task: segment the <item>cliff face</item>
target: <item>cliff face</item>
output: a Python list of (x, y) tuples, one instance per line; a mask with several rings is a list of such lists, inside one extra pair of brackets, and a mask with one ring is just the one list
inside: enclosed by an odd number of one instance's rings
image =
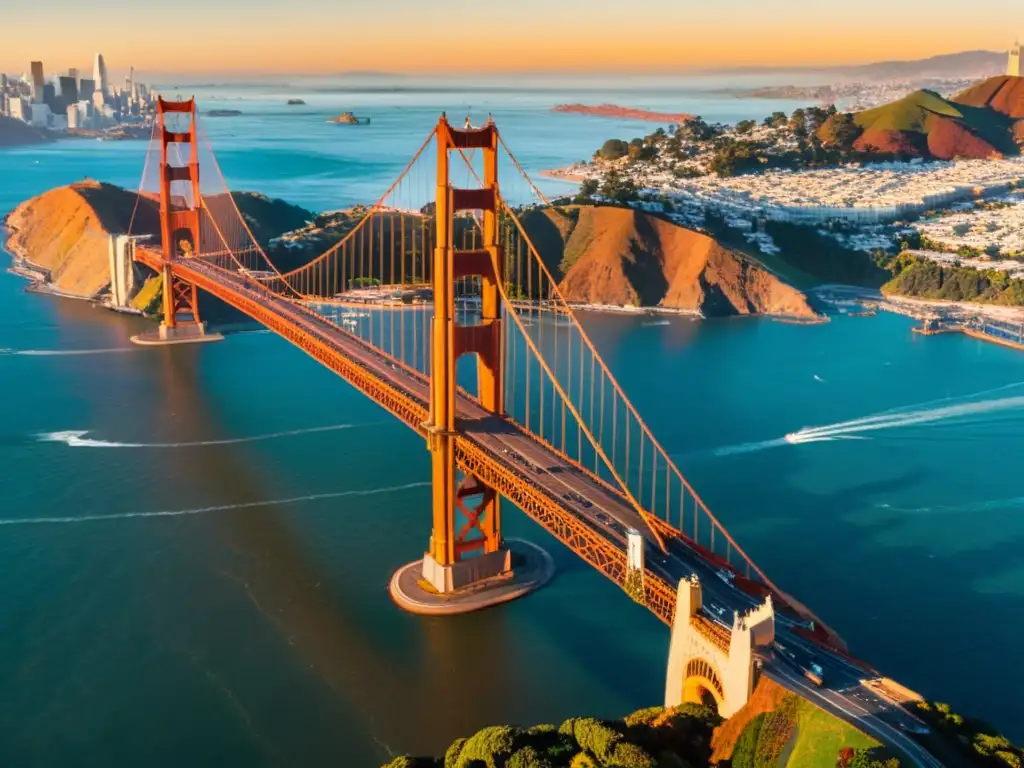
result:
[(50, 271), (52, 284), (61, 291), (84, 297), (92, 297), (109, 283), (108, 243), (107, 236), (110, 231), (126, 231), (137, 196), (134, 192), (92, 181), (86, 181), (65, 187), (56, 188), (19, 205), (8, 218), (7, 224), (12, 232), (7, 245), (10, 251)]
[(49, 142), (53, 140), (41, 131), (21, 121), (0, 115), (0, 147), (36, 144)]
[(568, 301), (616, 305), (636, 305), (700, 311), (708, 317), (759, 313), (806, 317), (815, 316), (804, 295), (737, 253), (726, 249), (709, 237), (639, 211), (624, 208), (580, 206), (564, 214), (555, 209), (537, 212), (523, 221), (554, 274), (560, 276), (560, 287)]
[[(159, 243), (159, 223), (156, 201), (113, 185), (89, 180), (50, 190), (19, 205), (8, 218), (7, 226), (12, 231), (6, 247), (13, 253), (49, 271), (52, 285), (61, 291), (74, 296), (91, 297), (105, 289), (109, 282), (108, 234), (128, 232), (129, 225), (135, 234), (153, 233)], [(296, 227), (313, 215), (307, 211), (286, 203), (250, 193), (233, 193), (235, 201), (257, 239), (262, 241)], [(222, 205), (224, 201), (210, 200), (209, 205)]]

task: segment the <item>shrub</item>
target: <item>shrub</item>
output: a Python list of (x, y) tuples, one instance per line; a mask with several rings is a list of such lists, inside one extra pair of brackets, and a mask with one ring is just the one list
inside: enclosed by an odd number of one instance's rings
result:
[(467, 739), (463, 738), (458, 738), (450, 744), (445, 754), (443, 764), (444, 768), (456, 768), (460, 756)]
[(751, 721), (741, 733), (734, 748), (731, 761), (732, 768), (755, 768), (757, 746), (760, 734), (765, 718), (765, 714), (761, 713)]
[(505, 763), (505, 768), (554, 768), (554, 764), (544, 756), (531, 746), (525, 746), (514, 753)]
[(644, 750), (635, 744), (621, 740), (615, 744), (609, 757), (606, 761), (617, 768), (657, 768), (656, 761)]
[(609, 160), (616, 160), (626, 156), (629, 152), (629, 144), (619, 139), (609, 139), (602, 145), (597, 154), (600, 159)]
[(437, 768), (441, 764), (436, 760), (431, 758), (404, 756), (400, 756), (395, 758), (390, 762), (386, 764), (383, 768)]
[(628, 728), (639, 725), (650, 725), (653, 720), (664, 712), (665, 708), (661, 706), (655, 706), (637, 710), (624, 718), (624, 722)]
[(505, 726), (492, 726), (483, 729), (467, 739), (458, 758), (455, 768), (472, 768), (474, 761), (479, 761), (488, 768), (500, 768), (505, 764), (505, 760), (512, 754), (516, 747), (516, 738), (520, 733), (518, 729)]
[(614, 728), (608, 723), (592, 718), (573, 718), (568, 720), (560, 727), (559, 732), (573, 738), (580, 748), (602, 761), (607, 761), (614, 747), (623, 737), (622, 733)]

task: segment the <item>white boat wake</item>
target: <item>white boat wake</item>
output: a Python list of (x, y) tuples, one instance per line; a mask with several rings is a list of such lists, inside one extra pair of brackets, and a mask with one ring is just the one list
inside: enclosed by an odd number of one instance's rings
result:
[(37, 442), (60, 442), (72, 447), (109, 448), (156, 448), (160, 449), (216, 446), (246, 443), (315, 433), (336, 431), (369, 426), (373, 424), (339, 424), (310, 428), (284, 431), (246, 437), (214, 440), (168, 443), (135, 443), (110, 441), (85, 437), (89, 432), (85, 430), (74, 430), (36, 434)]
[(36, 525), (82, 523), (140, 518), (169, 517), (187, 516), (226, 511), (261, 507), (294, 505), (298, 503), (357, 496), (366, 496), (391, 493), (417, 488), (430, 486), (429, 480), (400, 485), (361, 490), (354, 490), (307, 495), (282, 499), (257, 501), (186, 509), (99, 515), (90, 515), (71, 517), (0, 518), (0, 525)]
[(71, 356), (128, 353), (139, 351), (138, 347), (121, 347), (117, 348), (81, 349), (80, 350), (68, 349), (33, 349), (21, 350), (9, 348), (0, 348), (0, 355), (33, 356)]
[(994, 399), (942, 407), (881, 414), (819, 427), (805, 428), (783, 436), (786, 443), (797, 444), (842, 438), (867, 432), (926, 424), (1024, 407), (1024, 396)]
[(987, 415), (1024, 408), (1024, 396), (1003, 397), (980, 400), (976, 398), (1024, 386), (1024, 381), (963, 396), (937, 399), (837, 423), (813, 427), (806, 427), (778, 438), (752, 442), (712, 449), (711, 454), (715, 456), (728, 456), (755, 452), (783, 446), (842, 440), (863, 440), (872, 439), (870, 435), (864, 433), (934, 424), (954, 420), (960, 423), (969, 423)]

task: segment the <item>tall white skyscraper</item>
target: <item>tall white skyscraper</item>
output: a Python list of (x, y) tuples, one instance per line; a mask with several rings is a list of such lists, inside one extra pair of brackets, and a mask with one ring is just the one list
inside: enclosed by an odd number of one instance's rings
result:
[(105, 95), (109, 92), (110, 84), (104, 58), (101, 53), (97, 53), (95, 57), (94, 70), (94, 78), (96, 91)]
[(1023, 76), (1021, 65), (1021, 46), (1017, 40), (1009, 52), (1007, 72), (1007, 76), (1019, 77)]

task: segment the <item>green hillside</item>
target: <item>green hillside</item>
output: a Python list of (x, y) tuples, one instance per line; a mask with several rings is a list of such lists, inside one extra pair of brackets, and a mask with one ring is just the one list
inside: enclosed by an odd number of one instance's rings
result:
[(854, 122), (863, 129), (902, 131), (926, 133), (933, 117), (939, 115), (960, 120), (965, 119), (964, 114), (955, 106), (936, 93), (928, 90), (919, 90), (899, 100), (868, 110), (854, 114)]
[(891, 103), (852, 115), (853, 124), (862, 131), (857, 143), (861, 148), (872, 147), (884, 151), (908, 152), (927, 158), (950, 159), (957, 157), (983, 158), (998, 154), (1011, 155), (1019, 153), (1019, 149), (1013, 137), (1013, 119), (988, 105), (976, 106), (949, 101), (933, 91), (919, 90)]

